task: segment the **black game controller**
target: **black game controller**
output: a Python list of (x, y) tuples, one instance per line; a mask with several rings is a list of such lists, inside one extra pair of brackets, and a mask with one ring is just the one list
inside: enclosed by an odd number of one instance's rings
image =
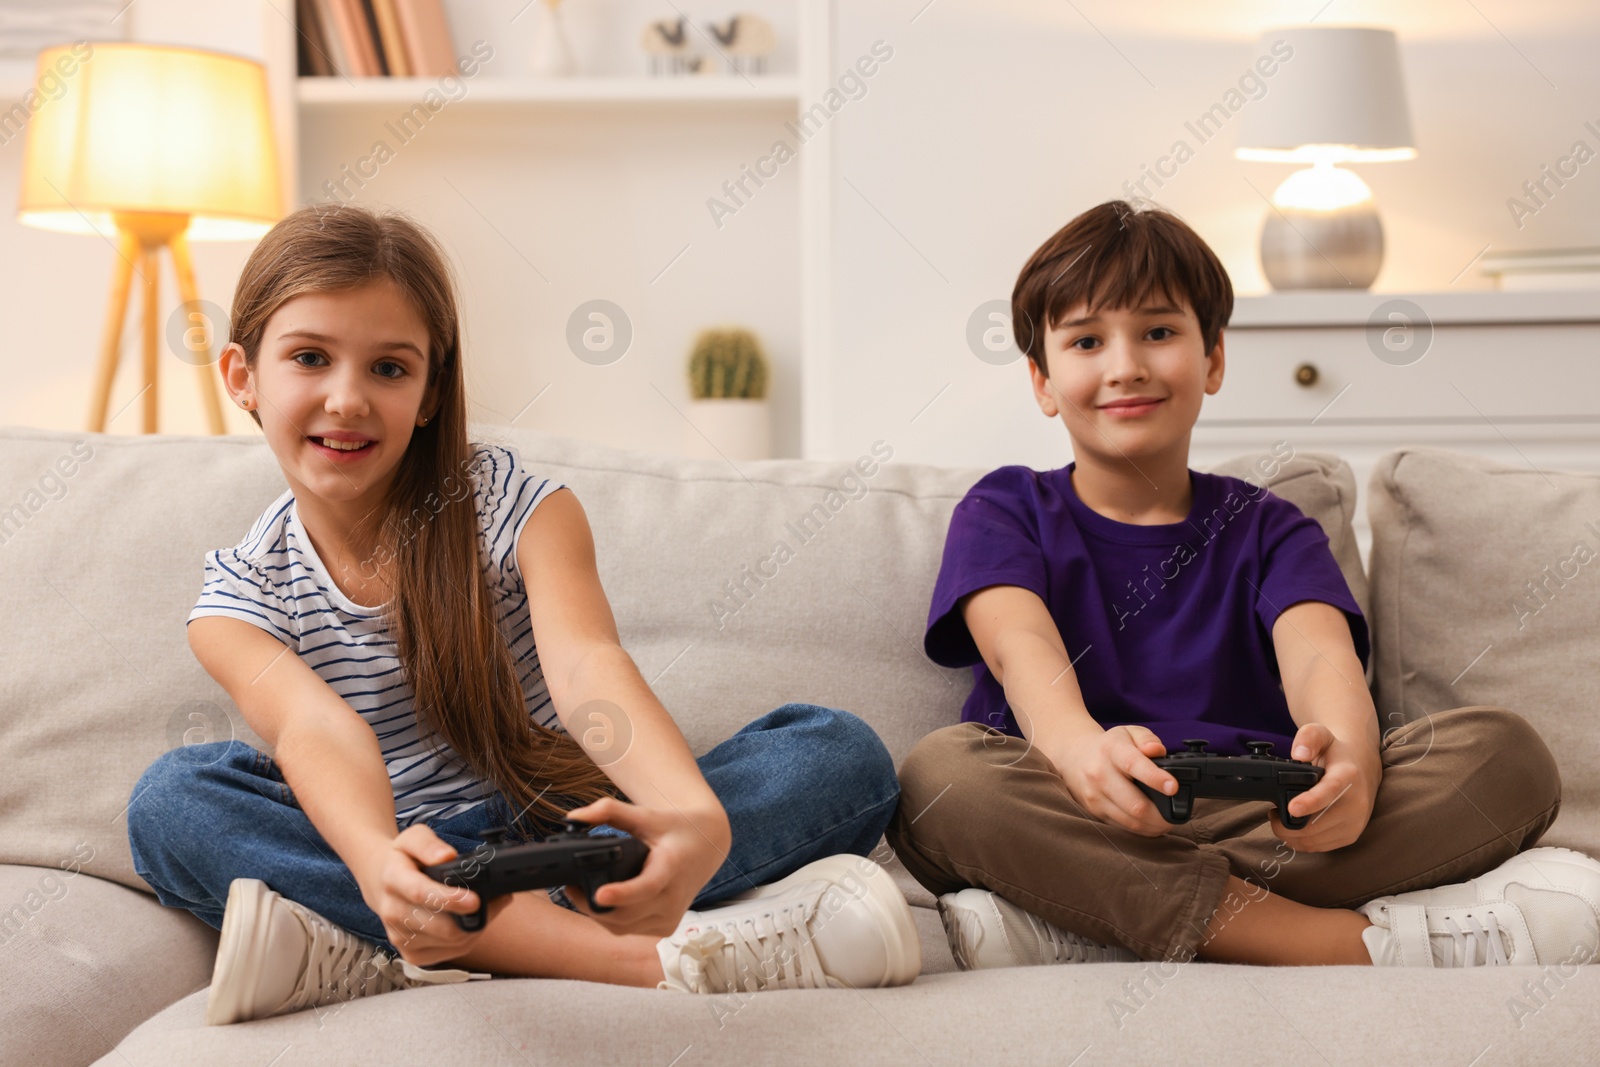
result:
[(1293, 816), (1286, 810), (1290, 799), (1316, 786), (1325, 771), (1312, 763), (1270, 755), (1273, 743), (1264, 741), (1246, 742), (1250, 755), (1228, 756), (1206, 752), (1206, 740), (1185, 740), (1186, 751), (1154, 758), (1153, 762), (1178, 780), (1178, 790), (1169, 796), (1140, 781), (1134, 782), (1154, 803), (1167, 822), (1176, 824), (1185, 823), (1191, 818), (1194, 798), (1237, 798), (1276, 801), (1280, 818), (1287, 828), (1297, 830), (1306, 826), (1311, 816)]
[(594, 892), (603, 885), (636, 877), (642, 868), (649, 850), (644, 843), (629, 835), (588, 835), (586, 824), (570, 820), (563, 823), (563, 831), (540, 841), (505, 846), (506, 828), (498, 827), (478, 832), (485, 843), (473, 851), (448, 862), (421, 868), (426, 875), (449, 886), (471, 889), (481, 901), (475, 914), (452, 914), (462, 929), (471, 932), (484, 928), (490, 899), (525, 890), (577, 885), (584, 890), (592, 910), (602, 914), (613, 909), (593, 903)]

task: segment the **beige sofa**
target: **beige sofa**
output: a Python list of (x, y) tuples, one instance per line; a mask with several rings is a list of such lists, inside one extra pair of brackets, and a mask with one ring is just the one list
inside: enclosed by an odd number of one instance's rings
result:
[[(1600, 967), (1460, 972), (1130, 964), (955, 973), (929, 896), (894, 865), (923, 932), (924, 975), (904, 989), (788, 992), (712, 999), (571, 982), (498, 980), (384, 995), (320, 1011), (212, 1029), (201, 1023), (216, 934), (193, 916), (161, 907), (130, 866), (125, 815), (131, 785), (155, 756), (176, 744), (232, 736), (261, 744), (187, 650), (183, 622), (199, 591), (203, 550), (235, 543), (284, 483), (265, 444), (254, 438), (118, 437), (0, 428), (0, 978), (0, 1060), (7, 1064), (418, 1063), (1144, 1063), (1517, 1064), (1593, 1062), (1600, 1053)], [(761, 712), (795, 699), (856, 711), (878, 730), (898, 762), (922, 733), (957, 719), (970, 674), (932, 666), (919, 647), (950, 509), (982, 471), (918, 467), (892, 457), (849, 479), (855, 463), (685, 461), (633, 454), (566, 439), (483, 426), (474, 436), (515, 445), (528, 465), (572, 485), (594, 523), (601, 568), (627, 647), (699, 752)], [(1600, 550), (1600, 477), (1516, 470), (1442, 452), (1407, 450), (1386, 457), (1371, 480), (1371, 592), (1349, 527), (1356, 489), (1348, 466), (1330, 455), (1298, 455), (1272, 486), (1321, 521), (1375, 630), (1375, 691), (1384, 723), (1479, 702), (1513, 707), (1540, 728), (1561, 764), (1566, 801), (1548, 842), (1600, 853), (1600, 560), (1578, 564), (1577, 541)], [(727, 584), (770, 554), (781, 538), (795, 555), (745, 601), (730, 598)], [(801, 542), (794, 523), (809, 512), (822, 531)], [(1218, 469), (1243, 476), (1254, 461), (1246, 456)]]

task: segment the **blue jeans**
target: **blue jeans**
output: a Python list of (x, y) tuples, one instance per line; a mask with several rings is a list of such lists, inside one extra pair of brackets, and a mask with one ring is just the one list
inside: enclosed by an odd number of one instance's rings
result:
[[(353, 874), (302, 811), (272, 758), (239, 740), (183, 746), (164, 753), (139, 778), (127, 815), (134, 870), (153, 887), (161, 904), (186, 909), (220, 930), (229, 887), (235, 878), (255, 878), (342, 927), (395, 953), (376, 914), (367, 906)], [(725, 861), (690, 906), (701, 908), (785, 876), (817, 858), (842, 853), (866, 856), (876, 845), (894, 811), (900, 793), (892, 759), (873, 729), (849, 712), (793, 702), (760, 717), (698, 759), (699, 768), (731, 820), (732, 844)], [(436, 834), (463, 855), (481, 844), (476, 831), (511, 824), (511, 807), (497, 792), (486, 801), (453, 817), (429, 823)]]

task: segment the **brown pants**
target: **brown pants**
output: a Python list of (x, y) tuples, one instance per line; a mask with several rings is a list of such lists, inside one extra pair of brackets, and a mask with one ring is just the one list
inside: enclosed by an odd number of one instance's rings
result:
[(1079, 807), (1049, 761), (1026, 742), (972, 722), (937, 730), (919, 741), (900, 770), (902, 797), (886, 834), (912, 876), (937, 895), (973, 886), (987, 889), (1063, 929), (1103, 942), (1121, 944), (1148, 960), (1189, 960), (1207, 935), (1207, 921), (1225, 906), (1236, 912), (1243, 902), (1224, 901), (1229, 874), (1298, 902), (1323, 908), (1355, 908), (1378, 896), (1463, 881), (1487, 872), (1538, 841), (1560, 810), (1560, 782), (1553, 756), (1525, 718), (1501, 708), (1476, 705), (1433, 714), (1388, 732), (1380, 748), (1384, 772), (1370, 820), (1356, 843), (1326, 853), (1298, 852), (1274, 836), (1267, 817), (1274, 804), (1251, 800), (1198, 799), (1192, 819), (1153, 839), (1098, 820)]

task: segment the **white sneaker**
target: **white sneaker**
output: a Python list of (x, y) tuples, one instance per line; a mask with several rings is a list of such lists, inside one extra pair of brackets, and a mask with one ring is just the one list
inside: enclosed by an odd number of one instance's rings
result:
[(1105, 945), (1053, 925), (988, 890), (970, 888), (940, 896), (937, 904), (954, 960), (960, 970), (967, 970), (1069, 963), (1112, 962), (1139, 962), (1140, 956), (1122, 947)]
[(908, 903), (888, 873), (868, 858), (844, 854), (817, 860), (781, 880), (736, 896), (733, 902), (699, 912), (687, 911), (674, 934), (657, 943), (665, 978), (658, 987), (682, 992), (716, 994), (781, 988), (874, 987), (907, 985), (921, 970), (920, 943)]
[(392, 955), (302, 905), (285, 898), (258, 879), (236, 879), (231, 881), (205, 1014), (207, 1025), (222, 1025), (286, 1013), (395, 990), (491, 977), (462, 970), (428, 970)]
[(1600, 952), (1600, 861), (1568, 849), (1545, 847), (1524, 851), (1487, 874), (1463, 883), (1377, 898), (1359, 909), (1373, 924), (1361, 935), (1375, 966), (1461, 967), (1516, 965), (1580, 964), (1594, 962)]

